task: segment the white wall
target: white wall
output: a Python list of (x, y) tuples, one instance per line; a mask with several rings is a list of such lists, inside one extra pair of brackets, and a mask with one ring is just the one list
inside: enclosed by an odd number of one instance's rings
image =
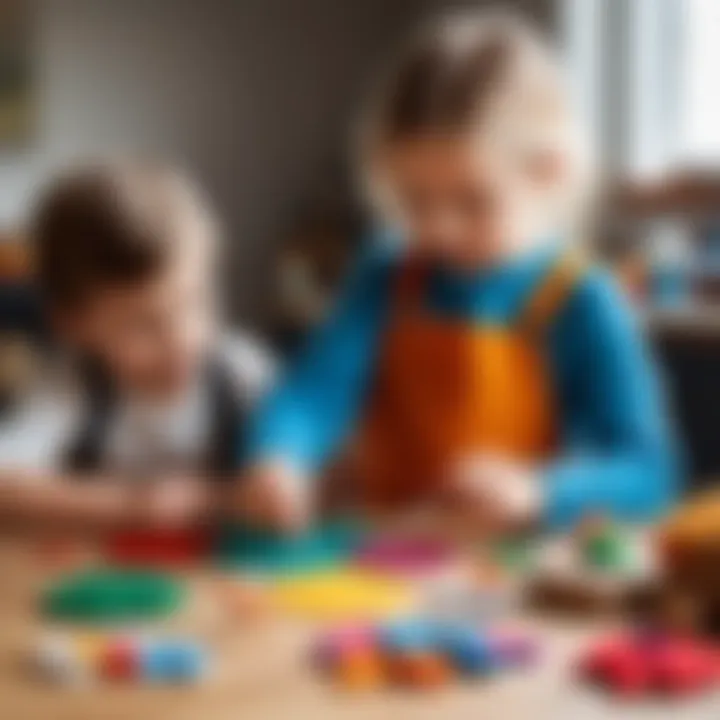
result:
[[(50, 169), (75, 158), (115, 151), (145, 151), (179, 160), (199, 177), (218, 207), (228, 227), (234, 257), (232, 294), (237, 308), (248, 310), (254, 306), (272, 245), (292, 221), (293, 212), (327, 171), (345, 137), (349, 118), (370, 72), (419, 14), (453, 4), (451, 0), (36, 0), (40, 128), (32, 145), (26, 150), (0, 156), (0, 226), (22, 221), (32, 192)], [(553, 0), (522, 0), (527, 7), (548, 6)]]
[(115, 151), (146, 151), (180, 160), (199, 176), (221, 211), (231, 235), (237, 272), (233, 293), (239, 307), (245, 307), (257, 288), (250, 280), (256, 278), (268, 245), (282, 233), (298, 203), (343, 136), (346, 116), (371, 64), (406, 22), (411, 2), (310, 0), (38, 0), (37, 41), (40, 128), (30, 148), (0, 156), (0, 224), (7, 226), (24, 219), (28, 198), (49, 169), (75, 158)]

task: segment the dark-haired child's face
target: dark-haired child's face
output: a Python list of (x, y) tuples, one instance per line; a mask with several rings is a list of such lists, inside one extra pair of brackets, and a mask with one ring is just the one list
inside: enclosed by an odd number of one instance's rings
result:
[(170, 399), (188, 388), (195, 379), (212, 340), (215, 329), (215, 315), (211, 283), (212, 267), (207, 249), (197, 247), (169, 260), (166, 266), (152, 278), (133, 284), (99, 289), (74, 312), (59, 323), (65, 337), (75, 348), (100, 359), (123, 391), (153, 399)]
[(461, 266), (473, 266), (493, 264), (540, 241), (545, 229), (537, 210), (555, 180), (554, 169), (535, 162), (538, 158), (523, 162), (503, 157), (498, 148), (482, 144), (468, 134), (419, 136), (398, 142), (388, 150), (383, 160), (383, 168), (392, 199), (414, 245), (439, 259)]

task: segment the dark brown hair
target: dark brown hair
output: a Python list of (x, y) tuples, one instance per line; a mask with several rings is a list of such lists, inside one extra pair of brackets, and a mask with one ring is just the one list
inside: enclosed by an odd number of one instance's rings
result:
[(147, 164), (124, 163), (98, 165), (76, 169), (54, 181), (39, 200), (32, 225), (35, 261), (40, 287), (46, 301), (53, 307), (67, 308), (76, 306), (98, 290), (107, 287), (139, 283), (151, 278), (163, 268), (184, 243), (203, 241), (210, 236), (209, 218), (204, 205), (185, 179), (169, 168)]

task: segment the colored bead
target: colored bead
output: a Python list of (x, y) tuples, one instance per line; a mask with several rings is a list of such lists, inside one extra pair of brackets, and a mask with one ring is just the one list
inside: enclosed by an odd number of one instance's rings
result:
[(120, 681), (132, 680), (138, 677), (140, 668), (139, 647), (130, 640), (116, 640), (109, 642), (105, 650), (100, 656), (100, 673), (105, 679)]
[(146, 642), (141, 649), (140, 658), (142, 676), (149, 681), (178, 683), (189, 682), (201, 679), (205, 676), (208, 668), (208, 659), (206, 653), (202, 647), (191, 641), (172, 639), (160, 639)]
[(446, 659), (441, 654), (425, 652), (419, 653), (398, 654), (388, 660), (389, 677), (396, 684), (411, 688), (431, 689), (440, 687), (446, 684), (452, 676), (452, 670)]
[(492, 647), (485, 637), (475, 630), (466, 628), (448, 629), (444, 634), (442, 645), (443, 650), (456, 668), (462, 673), (468, 675), (486, 674), (495, 669), (498, 663)]
[(336, 665), (335, 676), (339, 684), (346, 689), (353, 690), (365, 690), (374, 688), (382, 684), (384, 679), (384, 671), (383, 662), (378, 653), (372, 649), (365, 649), (346, 653)]
[(384, 652), (391, 653), (428, 652), (436, 648), (438, 640), (438, 627), (434, 622), (421, 619), (412, 619), (387, 624), (379, 631), (379, 643)]
[(75, 683), (86, 679), (87, 675), (84, 666), (80, 664), (72, 644), (66, 637), (51, 635), (42, 639), (35, 651), (34, 660), (34, 666), (44, 679), (60, 683)]
[(588, 567), (609, 570), (619, 570), (625, 567), (629, 559), (630, 548), (628, 539), (617, 526), (600, 518), (588, 518), (580, 527), (581, 550), (584, 561)]
[(521, 632), (506, 631), (491, 634), (488, 638), (489, 648), (497, 665), (506, 668), (524, 667), (536, 661), (540, 650), (539, 644), (535, 638), (530, 635)]
[(349, 625), (337, 628), (329, 632), (321, 638), (314, 649), (313, 656), (314, 663), (320, 668), (329, 669), (338, 663), (346, 655), (371, 649), (375, 646), (376, 634), (372, 626), (360, 625)]

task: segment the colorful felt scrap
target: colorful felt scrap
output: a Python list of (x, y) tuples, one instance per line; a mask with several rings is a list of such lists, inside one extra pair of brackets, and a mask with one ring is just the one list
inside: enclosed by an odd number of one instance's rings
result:
[(117, 565), (146, 566), (172, 566), (198, 563), (209, 557), (212, 545), (212, 536), (208, 530), (203, 528), (187, 529), (177, 529), (147, 530), (133, 530), (115, 533), (108, 538), (104, 550), (105, 557), (111, 562)]
[(370, 542), (359, 549), (356, 560), (362, 566), (373, 570), (405, 575), (426, 575), (446, 570), (457, 558), (457, 554), (450, 545), (437, 539), (407, 536), (409, 537), (384, 537)]
[(366, 620), (386, 618), (409, 612), (413, 608), (415, 601), (414, 592), (408, 584), (360, 570), (350, 569), (340, 569), (278, 580), (270, 589), (270, 597), (274, 607), (289, 613), (306, 617), (330, 620)]
[(269, 530), (253, 528), (242, 525), (227, 526), (220, 531), (215, 546), (214, 554), (220, 565), (265, 575), (293, 575), (312, 573), (337, 567), (347, 563), (359, 545), (362, 537), (361, 527), (356, 522), (345, 520), (334, 520), (310, 528), (300, 534), (283, 534)]
[(173, 578), (164, 574), (146, 571), (115, 570), (104, 569), (88, 571), (67, 577), (45, 591), (41, 599), (43, 613), (54, 619), (81, 622), (129, 621), (160, 618), (169, 615), (180, 606), (184, 598), (184, 588)]

